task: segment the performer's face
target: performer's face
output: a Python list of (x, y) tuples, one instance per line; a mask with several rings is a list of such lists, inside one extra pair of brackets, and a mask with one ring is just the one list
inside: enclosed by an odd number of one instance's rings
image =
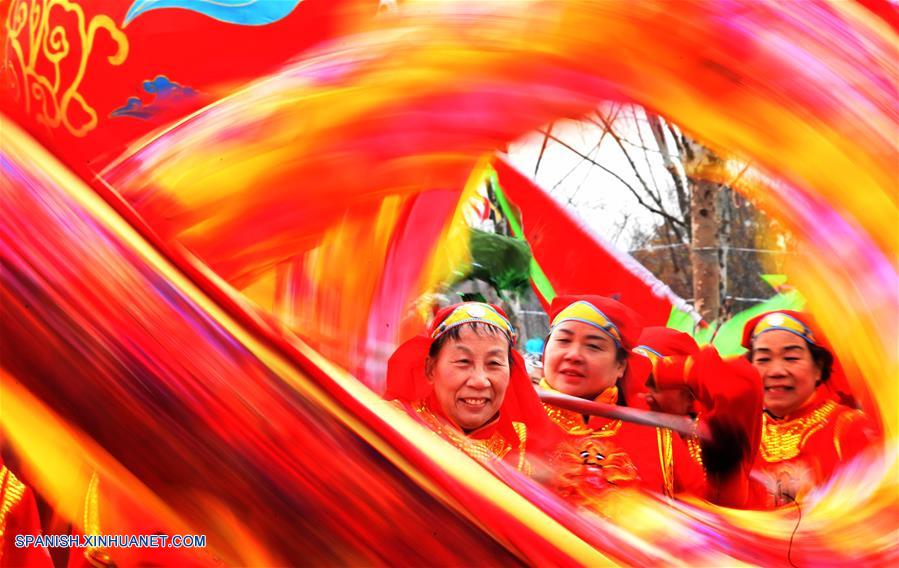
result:
[(821, 368), (815, 363), (805, 340), (793, 333), (782, 330), (771, 330), (763, 333), (753, 340), (752, 363), (763, 379), (765, 407), (775, 416), (782, 417), (795, 411), (811, 397), (821, 377)]
[(461, 328), (458, 339), (448, 339), (435, 358), (429, 359), (427, 367), (428, 380), (432, 382), (436, 398), (444, 414), (463, 430), (473, 430), (482, 426), (492, 419), (501, 408), (510, 379), (509, 342), (500, 332), (476, 331), (466, 325)]
[(663, 389), (658, 389), (651, 375), (646, 384), (648, 392), (645, 397), (648, 406), (654, 411), (680, 415), (688, 415), (693, 409), (693, 397), (689, 390), (685, 388)]
[(544, 357), (544, 376), (551, 387), (562, 393), (588, 399), (594, 398), (607, 388), (613, 386), (626, 370), (626, 362), (616, 360), (617, 349), (613, 340), (605, 333), (590, 324), (574, 321), (564, 321), (552, 331), (545, 348)]

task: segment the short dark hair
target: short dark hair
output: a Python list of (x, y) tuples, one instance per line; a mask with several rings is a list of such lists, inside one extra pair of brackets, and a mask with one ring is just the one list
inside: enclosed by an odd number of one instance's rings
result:
[[(625, 372), (621, 378), (617, 379), (615, 385), (618, 389), (618, 397), (617, 404), (620, 406), (627, 406), (627, 401), (626, 399), (624, 379), (627, 373), (627, 367), (625, 367)], [(616, 362), (628, 365), (631, 354), (629, 351), (619, 344), (616, 350)]]
[(818, 345), (806, 342), (814, 362), (821, 370), (821, 381), (822, 383), (828, 380), (832, 373), (834, 358), (830, 351)]

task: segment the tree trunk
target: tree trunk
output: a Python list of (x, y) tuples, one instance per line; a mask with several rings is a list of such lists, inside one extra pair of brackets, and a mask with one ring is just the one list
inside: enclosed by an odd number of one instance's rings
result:
[(693, 291), (695, 307), (704, 319), (711, 322), (718, 319), (720, 310), (720, 278), (717, 197), (720, 186), (702, 175), (703, 171), (717, 166), (720, 159), (707, 149), (698, 144), (693, 145), (695, 161), (687, 167), (688, 175), (691, 187), (691, 260), (693, 276)]
[(730, 261), (729, 256), (733, 239), (734, 217), (734, 198), (733, 190), (727, 186), (719, 186), (718, 196), (719, 218), (719, 231), (718, 235), (719, 247), (718, 256), (720, 275), (720, 281), (719, 290), (721, 306), (719, 312), (719, 318), (722, 323), (730, 319), (733, 314), (733, 300), (729, 299), (731, 276), (729, 272)]

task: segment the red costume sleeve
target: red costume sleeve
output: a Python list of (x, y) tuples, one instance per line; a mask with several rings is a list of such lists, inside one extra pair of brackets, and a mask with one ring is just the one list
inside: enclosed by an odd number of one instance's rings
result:
[(690, 389), (702, 408), (700, 415), (702, 420), (730, 423), (742, 431), (752, 435), (753, 445), (757, 447), (761, 429), (761, 414), (763, 406), (763, 391), (760, 378), (749, 362), (742, 358), (724, 361), (713, 347), (705, 347), (694, 357), (667, 357), (661, 361), (655, 371), (655, 380), (659, 389), (686, 387)]
[(699, 420), (709, 426), (713, 439), (702, 443), (703, 465), (710, 479), (711, 499), (721, 504), (741, 507), (748, 498), (748, 476), (757, 455), (761, 433), (761, 418), (763, 406), (763, 391), (760, 377), (748, 361), (742, 358), (724, 361), (713, 347), (705, 347), (695, 356), (668, 357), (659, 362), (655, 370), (656, 385), (661, 389), (688, 387), (699, 405)]
[(691, 457), (688, 447), (680, 436), (674, 433), (672, 440), (674, 463), (674, 489), (675, 495), (688, 494), (702, 497), (708, 492), (705, 474), (702, 467)]
[(875, 425), (871, 419), (860, 411), (853, 409), (846, 409), (837, 416), (834, 428), (834, 443), (838, 459), (842, 461), (850, 460), (874, 442), (877, 437)]

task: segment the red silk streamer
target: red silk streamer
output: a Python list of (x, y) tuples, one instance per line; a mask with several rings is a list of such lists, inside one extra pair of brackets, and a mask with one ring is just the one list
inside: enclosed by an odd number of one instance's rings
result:
[[(4, 263), (0, 332), (17, 343), (2, 342), (3, 368), (67, 424), (66, 431), (43, 434), (82, 433), (106, 451), (107, 460), (92, 458), (102, 477), (113, 477), (122, 466), (134, 479), (115, 479), (133, 494), (149, 490), (194, 532), (208, 535), (210, 548), (230, 563), (448, 564), (489, 562), (513, 563), (519, 558), (568, 566), (574, 562), (569, 550), (544, 538), (489, 494), (475, 495), (470, 474), (489, 485), (491, 476), (472, 461), (467, 476), (448, 472), (429, 455), (452, 456), (456, 451), (413, 423), (395, 426), (390, 415), (402, 414), (293, 339), (286, 339), (236, 305), (224, 312), (141, 239), (85, 187), (16, 128), (8, 128), (0, 150), (2, 205), (0, 212), (0, 257)], [(164, 510), (142, 511), (160, 521), (143, 529), (175, 534)], [(547, 504), (569, 525), (577, 527), (577, 516), (548, 499)], [(574, 544), (582, 541), (546, 517), (542, 518)], [(508, 497), (541, 517), (540, 511), (512, 493)], [(582, 544), (575, 557), (601, 559)], [(106, 523), (104, 531), (111, 534), (134, 528)], [(200, 278), (199, 287), (214, 291), (216, 283)], [(410, 426), (419, 440), (414, 444), (402, 432)], [(513, 477), (526, 493), (542, 492)], [(3, 427), (23, 435), (4, 417)], [(435, 455), (426, 448), (436, 442)]]
[[(304, 67), (285, 90), (280, 75), (203, 112), (140, 149), (133, 163), (114, 180), (168, 249), (195, 253), (200, 294), (185, 292), (183, 255), (169, 257), (178, 269), (145, 269), (146, 246), (123, 245), (102, 219), (72, 213), (40, 171), (60, 173), (35, 151), (3, 150), (4, 335), (16, 336), (16, 348), (4, 350), (3, 365), (71, 424), (97, 442), (194, 525), (217, 535), (215, 546), (236, 563), (258, 561), (221, 527), (221, 509), (229, 511), (278, 558), (350, 563), (508, 562), (494, 541), (533, 563), (571, 561), (571, 548), (546, 544), (559, 531), (523, 521), (522, 509), (539, 516), (524, 500), (504, 500), (503, 486), (470, 484), (444, 457), (461, 462), (459, 453), (386, 422), (387, 410), (356, 390), (342, 374), (283, 338), (214, 274), (237, 286), (307, 249), (348, 210), (364, 211), (390, 195), (405, 197), (435, 187), (454, 187), (477, 156), (552, 118), (583, 113), (605, 95), (637, 100), (712, 143), (748, 155), (783, 183), (768, 191), (769, 203), (812, 251), (797, 275), (841, 356), (872, 384), (891, 444), (848, 466), (805, 510), (795, 541), (787, 542), (797, 523), (792, 511), (752, 513), (676, 505), (670, 508), (644, 498), (629, 501), (622, 530), (570, 515), (563, 525), (591, 545), (632, 563), (783, 563), (790, 545), (797, 564), (888, 562), (895, 554), (895, 408), (889, 381), (895, 374), (895, 191), (895, 33), (856, 3), (682, 2), (674, 13), (668, 3), (534, 3), (535, 10), (466, 11), (464, 3), (435, 4), (368, 43), (356, 36), (346, 41), (347, 55)], [(508, 481), (532, 502), (563, 520), (555, 499), (512, 476)], [(376, 524), (383, 514), (395, 514), (409, 531), (387, 532)], [(275, 345), (290, 363), (263, 358), (260, 344)], [(279, 103), (281, 114), (256, 120), (239, 111), (269, 111)], [(450, 503), (445, 515), (429, 519), (426, 509)], [(313, 77), (331, 77), (330, 88), (315, 90)], [(432, 539), (422, 528), (440, 526), (441, 540)], [(131, 262), (130, 247), (140, 248), (143, 260)], [(224, 324), (216, 303), (237, 321)], [(211, 199), (195, 208), (201, 188)], [(5, 125), (3, 144), (13, 138)]]
[(427, 259), (439, 244), (439, 237), (447, 222), (438, 212), (451, 214), (459, 198), (459, 192), (451, 190), (433, 190), (415, 196), (398, 222), (385, 259), (385, 265), (369, 312), (365, 343), (359, 357), (364, 366), (358, 369), (356, 376), (377, 392), (381, 392), (386, 374), (386, 364), (395, 346), (418, 333), (422, 324), (421, 318), (416, 314), (408, 315), (407, 308), (418, 291), (422, 276), (421, 259)]
[[(647, 325), (665, 325), (675, 304), (686, 305), (667, 286), (656, 278), (646, 269), (625, 253), (619, 252), (578, 221), (548, 194), (504, 160), (496, 159), (495, 166), (504, 194), (520, 211), (524, 234), (536, 260), (551, 283), (556, 294), (594, 294), (617, 297), (622, 302), (637, 309)], [(541, 300), (547, 308), (551, 300), (540, 295)]]

